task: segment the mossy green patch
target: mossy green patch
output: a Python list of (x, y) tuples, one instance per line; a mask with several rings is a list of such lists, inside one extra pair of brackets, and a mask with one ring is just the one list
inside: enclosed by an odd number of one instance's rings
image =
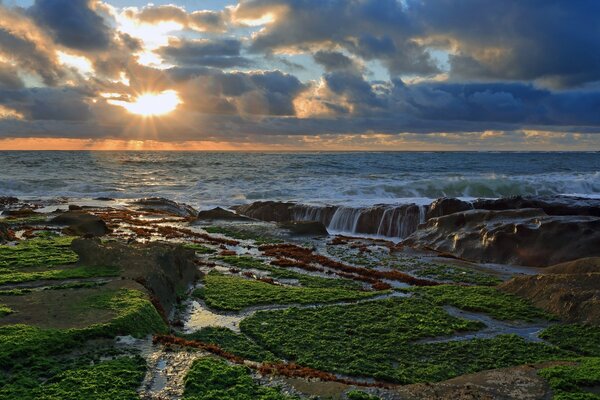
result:
[(0, 245), (0, 269), (12, 269), (28, 267), (48, 267), (73, 263), (78, 260), (78, 256), (69, 248), (74, 237), (62, 236), (45, 236), (32, 239), (20, 241), (15, 245)]
[(438, 286), (404, 289), (437, 305), (450, 305), (464, 310), (485, 313), (499, 320), (512, 321), (529, 321), (541, 319), (551, 319), (552, 317), (543, 311), (535, 307), (527, 301), (511, 294), (502, 292), (493, 287), (477, 286), (467, 286), (442, 285)]
[(10, 307), (0, 304), (0, 317), (10, 314), (14, 312)]
[(600, 357), (600, 327), (596, 326), (575, 324), (557, 324), (545, 329), (540, 335), (540, 337), (563, 349), (572, 351), (585, 356), (589, 356)]
[(197, 243), (186, 243), (182, 246), (185, 248), (193, 250), (197, 253), (202, 254), (213, 254), (217, 252), (217, 250), (201, 244)]
[(310, 275), (268, 265), (261, 260), (248, 256), (222, 256), (217, 258), (219, 260), (237, 268), (244, 269), (254, 269), (269, 272), (270, 277), (276, 279), (282, 279), (297, 280), (299, 284), (305, 287), (322, 288), (334, 288), (360, 289), (364, 286), (359, 282), (343, 278), (328, 278)]
[(283, 242), (282, 240), (263, 233), (254, 232), (249, 230), (237, 229), (233, 227), (212, 226), (202, 227), (207, 232), (213, 234), (220, 234), (234, 239), (241, 240), (252, 240), (258, 245), (273, 243), (279, 243)]
[(295, 398), (283, 394), (276, 388), (261, 386), (256, 383), (251, 377), (249, 369), (243, 366), (229, 365), (224, 361), (212, 358), (202, 358), (193, 363), (185, 379), (185, 387), (183, 400), (213, 400), (217, 399), (224, 400), (282, 400)]
[(486, 286), (493, 286), (498, 284), (502, 281), (495, 276), (483, 273), (472, 269), (444, 264), (422, 264), (418, 267), (410, 272), (419, 277), (432, 279), (437, 281), (472, 284)]
[(56, 375), (48, 382), (40, 386), (35, 394), (35, 399), (46, 400), (130, 400), (139, 399), (139, 395), (136, 390), (140, 385), (145, 374), (146, 366), (145, 361), (140, 357), (120, 357), (120, 358), (74, 369), (70, 369)]
[(374, 395), (369, 394), (365, 392), (358, 390), (352, 390), (346, 393), (348, 400), (380, 400), (380, 398)]
[(273, 361), (278, 360), (272, 353), (262, 348), (242, 334), (236, 333), (227, 328), (221, 327), (205, 327), (200, 330), (190, 334), (183, 335), (181, 336), (189, 340), (196, 340), (217, 345), (227, 352), (234, 354), (242, 358), (258, 362)]
[(41, 280), (59, 280), (81, 278), (108, 277), (114, 277), (119, 275), (120, 269), (116, 267), (99, 267), (79, 266), (79, 267), (64, 269), (55, 269), (44, 271), (39, 271), (27, 272), (21, 271), (9, 272), (0, 272), (0, 284), (19, 283)]
[(10, 217), (2, 219), (0, 221), (13, 228), (22, 225), (31, 225), (40, 224), (44, 223), (48, 221), (48, 215), (39, 214), (37, 215), (32, 215), (24, 217)]
[(451, 317), (444, 309), (420, 298), (394, 298), (345, 306), (326, 306), (313, 309), (302, 309), (294, 308), (278, 311), (259, 312), (241, 322), (240, 329), (257, 343), (282, 358), (317, 369), (359, 376), (369, 376), (388, 381), (407, 383), (444, 380), (467, 373), (569, 356), (573, 354), (545, 344), (527, 342), (518, 336), (510, 335), (499, 336), (491, 339), (462, 340), (431, 343), (415, 343), (420, 339), (444, 336), (463, 331), (475, 331), (483, 327), (483, 323)]
[(540, 370), (539, 375), (548, 380), (553, 392), (555, 400), (600, 400), (600, 395), (598, 390), (600, 387), (600, 358), (586, 358), (578, 360), (577, 365), (567, 365), (555, 366)]
[(384, 292), (365, 292), (336, 288), (290, 287), (275, 285), (259, 281), (250, 280), (235, 276), (229, 276), (211, 272), (205, 278), (205, 286), (202, 292), (196, 291), (192, 295), (203, 298), (208, 306), (216, 309), (238, 311), (254, 305), (271, 304), (313, 304), (365, 299)]

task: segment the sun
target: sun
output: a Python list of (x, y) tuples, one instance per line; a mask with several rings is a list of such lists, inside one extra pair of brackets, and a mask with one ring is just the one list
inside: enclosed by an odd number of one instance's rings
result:
[(143, 93), (138, 96), (131, 102), (116, 100), (107, 101), (111, 104), (120, 106), (126, 109), (130, 113), (146, 117), (153, 116), (160, 116), (168, 114), (174, 111), (182, 102), (175, 90), (167, 90), (159, 93)]

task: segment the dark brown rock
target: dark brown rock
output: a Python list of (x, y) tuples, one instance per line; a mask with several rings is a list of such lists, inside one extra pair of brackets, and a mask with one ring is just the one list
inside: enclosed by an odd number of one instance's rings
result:
[(15, 240), (14, 235), (11, 229), (5, 224), (1, 222), (0, 223), (0, 243), (6, 243), (4, 242)]
[(15, 209), (3, 210), (2, 215), (18, 218), (20, 218), (29, 217), (34, 215), (38, 215), (33, 209), (26, 207), (24, 207), (19, 209)]
[(15, 197), (9, 196), (0, 196), (0, 208), (4, 208), (4, 207), (18, 203), (19, 200)]
[(181, 204), (174, 201), (158, 197), (146, 198), (137, 200), (130, 203), (131, 204), (139, 207), (140, 210), (166, 213), (186, 218), (192, 217), (196, 217), (198, 213), (194, 208), (185, 204)]
[(224, 209), (220, 207), (217, 207), (210, 210), (205, 210), (198, 212), (197, 219), (199, 221), (221, 220), (222, 221), (247, 221), (251, 220), (251, 218), (241, 215), (235, 213), (231, 211)]
[(323, 223), (318, 221), (287, 221), (279, 224), (280, 228), (286, 229), (290, 231), (294, 234), (301, 235), (328, 235), (327, 229)]
[(110, 232), (105, 222), (97, 216), (80, 211), (67, 211), (57, 216), (49, 222), (60, 225), (66, 225), (66, 231), (67, 233), (79, 236), (102, 236)]
[(251, 204), (234, 207), (237, 213), (255, 219), (271, 222), (282, 222), (294, 220), (293, 209), (295, 203), (268, 201), (263, 202), (256, 202)]
[(185, 290), (200, 277), (197, 267), (193, 261), (195, 256), (194, 251), (175, 245), (163, 243), (135, 244), (126, 244), (118, 242), (109, 242), (102, 244), (99, 239), (77, 239), (72, 242), (72, 248), (79, 256), (79, 263), (91, 266), (115, 266), (120, 267), (124, 278), (133, 280), (143, 285), (158, 301), (168, 316), (177, 300), (177, 293)]
[(426, 215), (426, 219), (434, 218), (443, 216), (463, 211), (467, 211), (473, 209), (473, 205), (469, 202), (464, 201), (454, 198), (441, 198), (436, 200), (430, 205)]
[(515, 209), (533, 208), (542, 209), (547, 215), (558, 215), (562, 216), (567, 215), (600, 216), (600, 199), (592, 199), (561, 196), (514, 196), (500, 199), (478, 199), (472, 203), (475, 209), (495, 210), (497, 211)]
[(419, 248), (431, 249), (452, 254), (471, 261), (534, 266), (545, 266), (585, 257), (600, 256), (600, 218), (588, 216), (550, 216), (539, 209), (521, 209), (500, 211), (474, 210), (456, 213), (441, 217), (431, 219), (417, 231), (407, 238), (404, 244)]

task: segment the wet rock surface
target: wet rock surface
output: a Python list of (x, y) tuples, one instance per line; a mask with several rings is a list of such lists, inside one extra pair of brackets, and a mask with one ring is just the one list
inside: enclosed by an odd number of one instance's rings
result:
[(288, 221), (279, 223), (279, 227), (288, 230), (294, 234), (299, 235), (327, 235), (328, 233), (326, 226), (322, 222), (316, 221)]
[(426, 224), (404, 241), (404, 244), (420, 248), (428, 248), (442, 252), (446, 252), (471, 261), (532, 266), (546, 266), (583, 257), (600, 256), (600, 218), (589, 216), (550, 216), (540, 209), (513, 209), (501, 211), (475, 210), (460, 212), (437, 218), (430, 219)]
[(435, 218), (459, 212), (470, 210), (474, 208), (472, 203), (458, 199), (454, 198), (440, 198), (431, 203), (428, 209), (426, 216), (427, 219)]
[(251, 221), (251, 218), (240, 215), (228, 210), (224, 209), (220, 207), (218, 207), (208, 210), (203, 210), (197, 213), (197, 221)]
[(475, 209), (495, 210), (497, 211), (504, 210), (534, 208), (541, 209), (548, 215), (569, 216), (567, 215), (592, 216), (600, 216), (600, 199), (591, 199), (561, 196), (516, 196), (512, 197), (491, 200), (489, 199), (481, 199), (475, 200), (472, 204)]
[(73, 210), (61, 214), (51, 219), (51, 223), (59, 225), (66, 225), (66, 232), (73, 235), (82, 236), (92, 236), (96, 237), (105, 235), (110, 232), (105, 222), (100, 218), (94, 215), (80, 211)]
[(147, 198), (141, 199), (131, 202), (132, 205), (139, 207), (140, 210), (147, 211), (155, 211), (162, 212), (182, 217), (196, 217), (198, 213), (194, 208), (188, 205), (179, 203), (168, 199), (157, 197)]
[(526, 277), (516, 277), (501, 285), (501, 290), (518, 295), (520, 297), (528, 299), (538, 307), (543, 309), (568, 321), (589, 324), (600, 325), (600, 258), (586, 258), (548, 268), (543, 274)]

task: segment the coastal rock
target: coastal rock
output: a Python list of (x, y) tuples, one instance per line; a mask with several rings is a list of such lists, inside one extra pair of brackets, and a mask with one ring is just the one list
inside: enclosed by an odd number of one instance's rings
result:
[(546, 214), (551, 215), (566, 216), (564, 215), (600, 216), (600, 199), (593, 199), (562, 196), (515, 196), (499, 199), (478, 199), (473, 202), (473, 208), (477, 209), (494, 210), (498, 211), (503, 210), (531, 208), (542, 209)]
[(0, 243), (6, 243), (4, 242), (15, 240), (14, 235), (11, 229), (9, 229), (8, 225), (4, 224), (5, 223), (0, 222)]
[(185, 290), (195, 281), (199, 278), (199, 272), (194, 261), (194, 251), (179, 246), (162, 243), (134, 244), (127, 244), (116, 242), (101, 243), (98, 239), (77, 239), (72, 242), (71, 248), (79, 257), (79, 264), (91, 266), (116, 266), (122, 268), (122, 276), (142, 284), (153, 296), (168, 316), (177, 300), (177, 293)]
[(422, 248), (449, 253), (471, 261), (532, 266), (546, 266), (585, 257), (600, 256), (600, 218), (589, 216), (550, 216), (540, 209), (520, 209), (500, 211), (476, 210), (460, 212), (437, 218), (432, 218), (421, 228), (405, 240), (404, 244), (417, 248)]
[(161, 212), (186, 218), (192, 217), (196, 217), (198, 213), (194, 208), (188, 205), (175, 202), (171, 200), (159, 197), (155, 197), (151, 198), (145, 198), (133, 201), (130, 204), (137, 206), (143, 211)]
[(0, 196), (0, 208), (4, 208), (7, 206), (9, 206), (18, 203), (19, 200), (15, 197), (9, 196)]
[(454, 198), (450, 198), (444, 197), (445, 198), (440, 198), (431, 203), (426, 214), (426, 219), (435, 218), (451, 214), (458, 212), (465, 211), (473, 209), (473, 205), (471, 203)]
[(279, 227), (286, 229), (297, 235), (329, 235), (326, 227), (322, 222), (316, 221), (287, 221), (279, 224)]
[(29, 216), (37, 215), (37, 213), (32, 209), (28, 207), (24, 207), (19, 209), (15, 209), (3, 210), (2, 215), (18, 218), (31, 217)]
[(251, 218), (240, 215), (228, 210), (224, 209), (220, 207), (217, 207), (210, 210), (205, 210), (198, 212), (197, 221), (209, 221), (213, 220), (230, 221), (250, 221)]
[(244, 215), (251, 218), (269, 222), (283, 222), (293, 220), (293, 209), (296, 203), (269, 201), (261, 202), (256, 202), (249, 204), (235, 207), (235, 211), (239, 214)]
[(82, 236), (102, 236), (110, 232), (105, 222), (100, 218), (91, 214), (79, 211), (67, 211), (53, 218), (50, 222), (55, 224), (67, 226), (66, 232), (73, 235)]
[(406, 237), (416, 230), (419, 224), (424, 222), (426, 208), (415, 204), (393, 205), (376, 205), (371, 207), (323, 206), (317, 206), (283, 202), (267, 201), (269, 202), (257, 202), (247, 205), (235, 207), (237, 213), (256, 219), (271, 222), (306, 221), (314, 221), (322, 223), (330, 231), (387, 236), (392, 237)]
[(588, 324), (600, 325), (600, 257), (582, 259), (557, 265), (546, 269), (542, 275), (517, 277), (510, 280), (501, 285), (499, 289), (530, 300), (536, 306), (558, 316), (567, 321)]

